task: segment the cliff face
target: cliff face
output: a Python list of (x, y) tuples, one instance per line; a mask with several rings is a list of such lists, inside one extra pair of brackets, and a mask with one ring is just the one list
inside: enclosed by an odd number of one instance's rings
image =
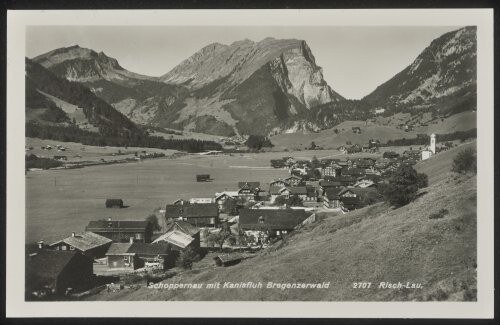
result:
[(194, 128), (202, 132), (204, 127), (198, 124), (196, 120), (205, 115), (214, 116), (217, 121), (225, 125), (224, 130), (231, 130), (235, 133), (259, 133), (264, 134), (281, 125), (293, 123), (294, 117), (318, 105), (343, 100), (341, 96), (333, 91), (323, 78), (322, 69), (316, 65), (315, 58), (305, 41), (297, 40), (281, 40), (267, 38), (259, 42), (245, 40), (226, 45), (216, 43), (207, 46), (184, 61), (168, 73), (160, 78), (161, 81), (182, 84), (191, 90), (190, 96), (184, 101), (185, 105), (180, 111), (175, 122), (185, 128)]
[(363, 99), (371, 104), (396, 111), (403, 110), (416, 110), (424, 108), (429, 108), (444, 112), (455, 112), (468, 109), (475, 109), (477, 64), (476, 59), (477, 44), (476, 39), (476, 27), (467, 27), (447, 33), (436, 39), (420, 54), (412, 64), (368, 95)]

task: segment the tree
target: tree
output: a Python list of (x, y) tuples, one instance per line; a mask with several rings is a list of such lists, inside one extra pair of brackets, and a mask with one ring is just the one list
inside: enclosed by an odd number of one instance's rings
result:
[(454, 172), (464, 174), (470, 173), (477, 174), (477, 159), (475, 150), (472, 148), (468, 148), (463, 150), (457, 154), (453, 161), (452, 170)]
[(263, 147), (273, 147), (273, 145), (270, 140), (266, 137), (261, 135), (250, 135), (246, 142), (245, 143), (250, 149), (254, 149), (259, 150)]
[(221, 228), (219, 232), (210, 234), (208, 237), (208, 242), (219, 246), (220, 250), (221, 252), (223, 248), (223, 245), (226, 241), (227, 240), (233, 236), (229, 227), (227, 224), (224, 224), (222, 228)]
[(151, 214), (146, 218), (146, 222), (147, 221), (151, 224), (154, 231), (156, 230), (157, 231), (161, 230), (161, 225), (160, 227), (159, 222), (157, 216), (155, 214)]
[(298, 196), (297, 195), (293, 195), (289, 197), (288, 202), (287, 200), (288, 205), (293, 206), (302, 206), (303, 204), (303, 203), (302, 199)]
[(192, 267), (193, 262), (199, 260), (199, 254), (192, 247), (188, 247), (182, 251), (181, 252), (177, 261), (178, 266), (182, 267), (186, 269), (191, 269)]
[(320, 162), (316, 156), (313, 156), (313, 157), (311, 161), (311, 168), (314, 169), (321, 167), (321, 163)]
[(310, 145), (310, 149), (312, 150), (316, 149), (317, 146), (313, 140)]
[(277, 196), (274, 202), (274, 205), (279, 206), (283, 205), (287, 203), (287, 200), (285, 196), (279, 195), (281, 196)]
[(412, 166), (407, 165), (403, 165), (395, 171), (389, 180), (389, 183), (382, 186), (381, 189), (383, 194), (388, 202), (398, 207), (403, 206), (414, 200), (416, 197), (419, 186), (423, 186), (427, 177), (426, 176), (420, 176)]

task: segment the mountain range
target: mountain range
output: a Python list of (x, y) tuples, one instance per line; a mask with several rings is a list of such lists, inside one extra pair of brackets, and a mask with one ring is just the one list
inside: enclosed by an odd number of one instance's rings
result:
[[(130, 132), (137, 126), (167, 128), (226, 136), (248, 134), (273, 134), (289, 132), (312, 131), (329, 128), (345, 120), (363, 120), (372, 116), (377, 108), (384, 108), (387, 114), (409, 111), (433, 110), (440, 113), (449, 114), (475, 108), (476, 84), (476, 27), (465, 27), (438, 37), (422, 52), (412, 64), (361, 100), (347, 100), (339, 94), (324, 80), (321, 67), (317, 63), (312, 51), (304, 40), (266, 38), (259, 42), (244, 40), (227, 45), (217, 43), (209, 44), (160, 77), (149, 77), (126, 70), (114, 59), (101, 52), (75, 46), (57, 49), (27, 60), (27, 97), (39, 99), (35, 105), (46, 105), (54, 113), (60, 107), (70, 119), (75, 118), (76, 107), (82, 107), (78, 99), (61, 96), (57, 88), (73, 84), (73, 97), (83, 98), (90, 96), (106, 107), (106, 118), (81, 116), (79, 126), (89, 128), (103, 126), (106, 119), (130, 120), (112, 132), (118, 136), (121, 132)], [(38, 83), (33, 75), (50, 75), (51, 84)], [(27, 101), (27, 116), (38, 118), (28, 107), (34, 104)], [(64, 114), (56, 114), (64, 120)]]

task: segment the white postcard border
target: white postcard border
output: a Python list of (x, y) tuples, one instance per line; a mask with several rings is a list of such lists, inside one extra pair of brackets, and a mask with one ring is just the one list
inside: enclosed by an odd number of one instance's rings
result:
[[(493, 318), (493, 257), (494, 247), (493, 208), (494, 204), (493, 153), (493, 9), (487, 9), (371, 9), (367, 10), (101, 10), (8, 11), (7, 20), (7, 201), (6, 310), (7, 317), (192, 317), (349, 317), (364, 318), (368, 317), (407, 318)], [(233, 25), (288, 26), (453, 26), (476, 25), (478, 41), (477, 63), (478, 133), (478, 185), (478, 243), (478, 302), (191, 302), (153, 302), (149, 301), (133, 302), (24, 302), (24, 236), (25, 232), (24, 125), (25, 27), (32, 25), (116, 25), (229, 26)]]

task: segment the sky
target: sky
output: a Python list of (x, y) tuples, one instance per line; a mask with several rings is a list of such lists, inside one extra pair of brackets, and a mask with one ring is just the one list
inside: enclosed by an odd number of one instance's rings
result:
[(324, 78), (334, 91), (349, 99), (359, 99), (366, 95), (409, 65), (432, 40), (447, 32), (460, 28), (461, 26), (387, 26), (382, 27), (302, 26), (115, 26), (29, 26), (26, 32), (26, 56), (31, 58), (57, 48), (78, 45), (98, 52), (102, 51), (107, 55), (117, 59), (121, 66), (130, 71), (151, 76), (161, 76), (206, 45), (216, 42), (227, 44), (247, 38), (253, 41), (259, 41), (267, 37), (301, 39), (306, 41), (316, 59), (316, 63), (323, 68)]

